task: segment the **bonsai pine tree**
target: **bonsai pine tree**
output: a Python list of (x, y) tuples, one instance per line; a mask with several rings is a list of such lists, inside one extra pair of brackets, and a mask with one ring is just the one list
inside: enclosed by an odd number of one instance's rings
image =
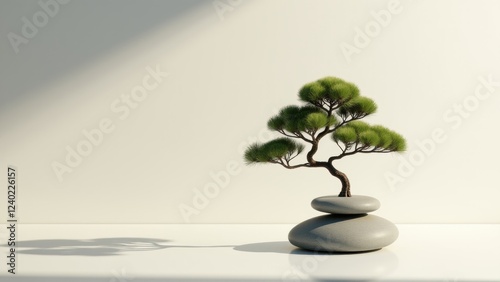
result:
[[(305, 168), (324, 168), (333, 176), (339, 179), (342, 185), (339, 197), (351, 197), (350, 184), (348, 177), (336, 167), (336, 162), (342, 158), (356, 154), (400, 152), (404, 151), (406, 147), (406, 141), (401, 135), (385, 127), (378, 125), (370, 125), (360, 120), (373, 113), (378, 109), (375, 103), (372, 99), (360, 95), (358, 86), (335, 77), (326, 77), (304, 85), (299, 92), (299, 98), (306, 104), (301, 106), (290, 105), (282, 108), (278, 114), (270, 119), (267, 124), (269, 129), (277, 132), (285, 136), (263, 144), (255, 143), (248, 147), (244, 156), (247, 164), (260, 163), (278, 164), (288, 169)], [(320, 143), (326, 137), (339, 146), (339, 152), (326, 160), (318, 161), (314, 157), (318, 150)], [(310, 149), (307, 153), (305, 163), (294, 164), (290, 162), (305, 150), (304, 141)]]

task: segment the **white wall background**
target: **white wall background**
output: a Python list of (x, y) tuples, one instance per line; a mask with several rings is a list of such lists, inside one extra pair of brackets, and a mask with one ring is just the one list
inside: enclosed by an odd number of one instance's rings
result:
[[(479, 100), (473, 96), (482, 76), (500, 82), (499, 1), (387, 1), (218, 1), (233, 6), (219, 14), (211, 1), (75, 1), (59, 6), (59, 11), (15, 52), (8, 38), (10, 31), (22, 36), (23, 16), (33, 22), (33, 15), (42, 10), (37, 1), (0, 1), (0, 80), (0, 160), (2, 189), (6, 190), (6, 166), (15, 164), (19, 171), (19, 220), (26, 223), (186, 223), (178, 207), (192, 205), (197, 192), (214, 182), (211, 174), (230, 169), (234, 170), (229, 183), (213, 198), (188, 218), (191, 223), (294, 223), (319, 214), (308, 205), (314, 197), (338, 193), (340, 184), (325, 171), (318, 169), (288, 170), (271, 165), (245, 167), (240, 150), (253, 140), (267, 141), (266, 122), (282, 106), (298, 103), (297, 91), (305, 83), (326, 76), (337, 76), (356, 83), (364, 94), (378, 102), (379, 112), (365, 120), (385, 125), (402, 133), (409, 142), (408, 152), (402, 155), (364, 155), (342, 160), (337, 167), (351, 177), (353, 193), (375, 196), (383, 205), (376, 213), (398, 223), (500, 223), (498, 160), (500, 85), (496, 83), (488, 97)], [(59, 181), (51, 166), (53, 162), (65, 163), (66, 146), (74, 148), (85, 138), (81, 131), (96, 128), (104, 117), (112, 121), (114, 127), (81, 163)], [(170, 73), (123, 121), (110, 107), (113, 102), (142, 83), (148, 66)], [(343, 55), (341, 44), (355, 45), (356, 28), (368, 28), (376, 34), (352, 56)], [(417, 142), (431, 137), (437, 128), (445, 137), (430, 154), (423, 157)], [(397, 7), (388, 24), (376, 30), (373, 13), (388, 9), (388, 4)], [(404, 161), (413, 158), (414, 169), (401, 175), (398, 171)], [(385, 179), (389, 172), (403, 177), (394, 186)], [(325, 157), (336, 147), (327, 144), (318, 155)], [(0, 217), (5, 220), (6, 200), (0, 200)], [(461, 117), (453, 106), (466, 103)]]

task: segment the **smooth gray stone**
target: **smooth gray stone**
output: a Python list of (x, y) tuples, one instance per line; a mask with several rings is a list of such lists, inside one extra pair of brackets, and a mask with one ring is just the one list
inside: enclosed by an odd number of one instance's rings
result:
[(288, 238), (290, 243), (300, 248), (313, 251), (336, 252), (357, 252), (375, 250), (380, 249), (392, 243), (397, 239), (399, 232), (396, 226), (391, 222), (383, 218), (373, 215), (364, 214), (352, 215), (345, 215), (331, 214), (312, 218), (301, 223), (294, 227), (289, 233)]
[(315, 199), (311, 202), (311, 206), (315, 209), (322, 212), (337, 214), (357, 214), (368, 213), (377, 210), (380, 206), (380, 202), (375, 198), (367, 196), (358, 195), (354, 195), (350, 197), (327, 196), (319, 197)]

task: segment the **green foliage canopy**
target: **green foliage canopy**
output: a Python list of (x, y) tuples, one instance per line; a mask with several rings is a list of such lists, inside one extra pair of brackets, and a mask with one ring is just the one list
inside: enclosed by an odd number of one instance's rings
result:
[(287, 162), (291, 160), (295, 156), (301, 153), (304, 149), (304, 145), (300, 144), (289, 138), (283, 137), (269, 141), (263, 144), (255, 143), (250, 146), (245, 153), (244, 157), (247, 163), (272, 162), (277, 162), (281, 160)]
[(294, 106), (288, 106), (280, 110), (279, 114), (271, 118), (268, 122), (268, 128), (272, 130), (279, 131), (285, 130), (289, 132), (294, 132), (313, 131), (329, 125), (334, 125), (337, 121), (335, 116), (328, 117), (326, 113), (316, 107), (307, 105), (302, 107)]
[[(375, 113), (378, 105), (371, 99), (360, 95), (358, 87), (354, 84), (335, 77), (325, 77), (306, 84), (299, 91), (298, 95), (300, 100), (307, 103), (301, 107), (293, 105), (282, 108), (277, 115), (273, 116), (267, 123), (269, 129), (276, 131), (287, 137), (278, 138), (263, 144), (256, 143), (247, 148), (245, 155), (246, 163), (278, 163), (288, 168), (292, 168), (315, 165), (315, 161), (312, 157), (318, 148), (319, 141), (326, 135), (330, 135), (343, 151), (338, 155), (330, 158), (328, 162), (339, 159), (345, 156), (360, 152), (400, 152), (406, 150), (406, 141), (401, 135), (385, 127), (378, 125), (370, 125), (359, 120), (369, 115)], [(311, 143), (312, 147), (308, 155), (308, 163), (292, 166), (288, 163), (304, 150), (304, 146), (293, 139), (296, 138)]]
[(355, 117), (357, 119), (376, 112), (377, 106), (372, 99), (365, 97), (359, 96), (352, 99), (347, 102), (341, 106), (339, 108), (337, 112), (341, 117), (345, 119), (349, 116)]
[(358, 144), (375, 149), (400, 152), (406, 150), (406, 141), (401, 135), (385, 127), (378, 125), (373, 126), (361, 121), (353, 121), (340, 127), (332, 133), (332, 137), (335, 142), (341, 142), (347, 146), (350, 146)]
[(330, 106), (340, 105), (354, 98), (359, 96), (359, 90), (355, 84), (347, 82), (339, 78), (333, 77), (326, 77), (307, 84), (302, 87), (299, 92), (299, 98), (303, 101), (311, 104), (317, 106), (322, 104), (326, 104)]

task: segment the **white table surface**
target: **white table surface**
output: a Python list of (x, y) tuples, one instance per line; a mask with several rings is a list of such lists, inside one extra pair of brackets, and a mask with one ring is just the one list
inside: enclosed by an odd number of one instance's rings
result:
[(265, 225), (71, 225), (34, 225), (20, 224), (18, 228), (17, 275), (7, 274), (6, 257), (7, 229), (3, 226), (0, 232), (0, 281), (54, 282), (71, 281), (85, 282), (96, 281), (118, 282), (133, 281), (338, 281), (438, 281), (447, 282), (470, 281), (500, 281), (500, 225), (398, 225), (400, 236), (395, 243), (379, 251), (357, 254), (317, 254), (299, 250), (288, 243), (287, 235), (293, 224)]

